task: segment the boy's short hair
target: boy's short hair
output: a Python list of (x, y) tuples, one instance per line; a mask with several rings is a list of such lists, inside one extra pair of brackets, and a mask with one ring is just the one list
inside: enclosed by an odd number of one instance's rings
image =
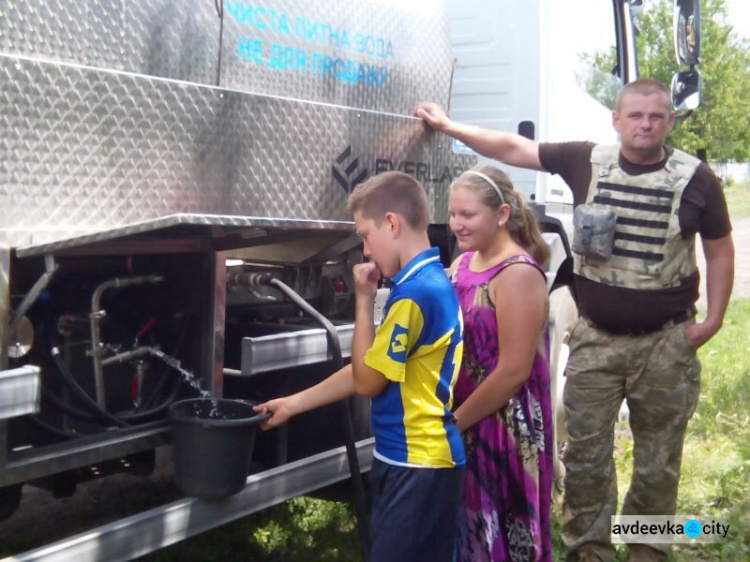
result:
[(377, 225), (381, 224), (386, 213), (393, 212), (403, 217), (408, 225), (414, 230), (426, 230), (430, 221), (430, 215), (427, 197), (423, 186), (414, 178), (402, 172), (392, 171), (382, 173), (370, 178), (355, 188), (348, 200), (346, 210), (347, 216), (351, 218), (357, 212), (361, 213), (363, 217), (374, 221)]

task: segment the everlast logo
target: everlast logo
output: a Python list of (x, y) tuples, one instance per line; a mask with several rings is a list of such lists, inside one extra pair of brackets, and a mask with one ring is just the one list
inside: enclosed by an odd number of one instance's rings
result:
[(414, 177), (424, 185), (438, 183), (446, 182), (450, 183), (467, 169), (460, 166), (452, 166), (434, 167), (430, 164), (424, 162), (410, 161), (394, 161), (387, 159), (376, 159), (375, 168), (375, 174), (394, 170), (403, 172)]
[(357, 171), (359, 164), (359, 159), (355, 157), (353, 160), (346, 164), (352, 153), (350, 144), (336, 159), (332, 166), (332, 172), (333, 176), (336, 180), (346, 192), (347, 194), (351, 193), (355, 186), (367, 179), (368, 175), (368, 168), (361, 171)]
[[(461, 166), (447, 166), (437, 167), (425, 162), (403, 160), (399, 161), (383, 158), (375, 158), (375, 175), (390, 171), (400, 171), (412, 176), (422, 183), (429, 193), (431, 184), (450, 183), (468, 168)], [(356, 186), (368, 178), (368, 168), (359, 171), (359, 158), (352, 158), (352, 149), (350, 144), (335, 160), (332, 166), (332, 176), (349, 195)]]

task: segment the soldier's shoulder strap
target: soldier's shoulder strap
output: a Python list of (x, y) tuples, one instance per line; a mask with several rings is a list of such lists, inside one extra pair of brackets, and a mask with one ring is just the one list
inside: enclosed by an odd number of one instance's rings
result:
[(666, 165), (670, 171), (686, 178), (691, 178), (700, 164), (701, 164), (701, 160), (679, 149), (672, 149), (673, 151), (668, 160)]
[(590, 159), (591, 164), (606, 164), (615, 165), (619, 164), (620, 144), (598, 144), (593, 147)]

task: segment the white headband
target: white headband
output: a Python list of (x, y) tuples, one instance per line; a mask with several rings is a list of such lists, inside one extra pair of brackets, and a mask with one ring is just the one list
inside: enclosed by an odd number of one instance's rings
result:
[(482, 179), (491, 185), (497, 193), (500, 198), (502, 204), (506, 203), (505, 199), (500, 189), (496, 183), (488, 176), (484, 173), (472, 170), (468, 170), (461, 175), (471, 175), (476, 176)]

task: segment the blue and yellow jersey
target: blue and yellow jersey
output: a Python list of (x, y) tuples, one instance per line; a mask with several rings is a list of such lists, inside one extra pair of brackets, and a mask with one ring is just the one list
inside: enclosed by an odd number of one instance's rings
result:
[(386, 463), (411, 466), (444, 467), (465, 466), (463, 443), (452, 413), (453, 388), (457, 378), (463, 350), (463, 324), (458, 299), (441, 265), (437, 248), (432, 248), (417, 255), (392, 280), (393, 287), (385, 306), (383, 319), (377, 330), (373, 344), (366, 354), (364, 363), (382, 373), (389, 381), (385, 390), (372, 399), (372, 421), (375, 438), (375, 456)]

